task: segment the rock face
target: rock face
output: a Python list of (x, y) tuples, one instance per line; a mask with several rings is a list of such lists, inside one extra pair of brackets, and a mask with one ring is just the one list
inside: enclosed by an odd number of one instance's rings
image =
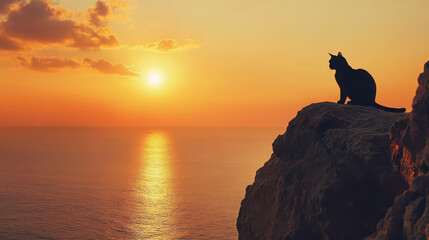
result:
[(429, 239), (429, 176), (427, 174), (416, 178), (411, 184), (410, 188), (396, 198), (394, 204), (388, 211), (385, 217), (381, 220), (377, 226), (377, 232), (365, 239), (368, 240), (400, 240), (404, 239), (411, 240), (425, 240)]
[(397, 197), (393, 205), (389, 210), (385, 217), (381, 220), (377, 226), (377, 232), (366, 239), (391, 240), (402, 239), (425, 240), (429, 239), (429, 175), (428, 171), (429, 161), (429, 77), (429, 61), (424, 65), (424, 71), (418, 78), (419, 85), (412, 106), (412, 110), (409, 117), (396, 122), (391, 130), (391, 139), (392, 161), (396, 169), (400, 171), (404, 178), (410, 185), (409, 189)]
[(424, 67), (424, 72), (420, 74), (418, 81), (419, 85), (416, 92), (413, 102), (412, 107), (413, 108), (409, 117), (395, 123), (391, 130), (392, 150), (392, 159), (395, 166), (410, 184), (415, 178), (428, 172), (429, 160), (429, 76), (429, 62), (427, 62)]
[(246, 189), (246, 195), (241, 204), (237, 225), (240, 239), (361, 239), (375, 232), (377, 222), (385, 215), (387, 210), (393, 203), (394, 197), (404, 191), (407, 186), (402, 177), (395, 171), (391, 163), (390, 154), (389, 130), (394, 122), (407, 116), (406, 114), (390, 113), (368, 107), (344, 105), (332, 103), (319, 103), (304, 107), (290, 123), (285, 134), (278, 137), (273, 144), (274, 152), (268, 162), (256, 173), (255, 182)]
[(429, 239), (429, 61), (418, 79), (419, 83), (411, 114), (389, 113), (369, 107), (342, 105), (331, 103), (312, 104), (302, 109), (290, 123), (285, 134), (278, 136), (273, 145), (273, 154), (263, 167), (257, 171), (254, 183), (247, 187), (245, 197), (242, 202), (237, 222), (239, 239), (322, 239), (327, 240), (348, 239), (387, 240), (406, 239), (412, 240)]

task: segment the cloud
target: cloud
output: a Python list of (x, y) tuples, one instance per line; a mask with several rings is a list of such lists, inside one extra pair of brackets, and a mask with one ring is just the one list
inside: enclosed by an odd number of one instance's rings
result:
[(102, 18), (108, 16), (109, 12), (109, 6), (104, 1), (98, 0), (93, 8), (89, 10), (90, 22), (94, 25), (98, 27), (102, 25)]
[(48, 57), (33, 57), (29, 59), (22, 57), (18, 57), (18, 62), (19, 60), (20, 65), (33, 70), (49, 72), (56, 71), (61, 69), (68, 68), (74, 69), (80, 67), (81, 65), (78, 61), (66, 58)]
[(85, 58), (84, 61), (87, 64), (92, 68), (104, 73), (111, 74), (115, 74), (131, 76), (139, 76), (137, 73), (133, 72), (128, 68), (122, 64), (112, 63), (102, 59), (98, 60), (88, 59), (90, 58)]
[(139, 76), (138, 74), (130, 70), (129, 68), (122, 64), (116, 63), (112, 63), (106, 60), (102, 59), (96, 60), (88, 58), (82, 59), (74, 59), (58, 57), (40, 57), (35, 56), (31, 57), (17, 57), (18, 62), (20, 66), (31, 69), (32, 70), (48, 72), (55, 72), (64, 69), (76, 69), (86, 65), (103, 73), (110, 74), (115, 74), (127, 76)]
[(68, 47), (82, 49), (98, 49), (104, 47), (109, 47), (118, 46), (119, 43), (112, 29), (102, 22), (102, 19), (106, 19), (111, 11), (106, 2), (98, 0), (92, 8), (88, 10), (89, 16), (89, 21), (83, 19), (79, 19), (79, 13), (73, 12), (50, 2), (49, 0), (32, 0), (19, 4), (17, 0), (13, 1), (9, 0), (0, 0), (9, 2), (5, 3), (2, 2), (3, 8), (8, 7), (12, 4), (16, 5), (14, 9), (7, 12), (6, 20), (0, 23), (0, 28), (3, 29), (3, 33), (9, 37), (27, 44), (36, 43), (47, 45), (53, 44), (57, 44)]
[(0, 34), (0, 50), (13, 51), (18, 51), (23, 49), (18, 42), (12, 39), (11, 39), (5, 35), (4, 34)]
[[(106, 74), (116, 74), (126, 76), (140, 76), (128, 67), (119, 63), (115, 63), (102, 59), (97, 60), (89, 58), (82, 59), (57, 56), (43, 57), (37, 55), (38, 50), (71, 48), (81, 50), (97, 50), (119, 46), (118, 39), (108, 23), (118, 17), (124, 19), (128, 4), (121, 0), (92, 0), (96, 3), (84, 12), (76, 12), (58, 5), (59, 0), (0, 0), (0, 51), (9, 51), (1, 56), (10, 58), (20, 66), (37, 71), (54, 72), (64, 69), (75, 69), (87, 66)], [(162, 52), (169, 52), (189, 48), (199, 47), (200, 43), (194, 40), (189, 40), (184, 44), (179, 44), (175, 39), (164, 38), (159, 41), (144, 45), (126, 48), (132, 50), (142, 50)]]
[(187, 43), (183, 45), (179, 45), (175, 39), (165, 38), (162, 39), (156, 42), (149, 43), (143, 46), (135, 46), (134, 49), (147, 50), (152, 50), (162, 52), (168, 52), (176, 50), (182, 50), (188, 48), (197, 48), (201, 46), (201, 44), (197, 41), (189, 39)]
[(10, 6), (14, 4), (23, 2), (23, 0), (1, 0), (0, 3), (0, 15), (3, 14), (7, 14), (9, 12), (10, 8)]
[(56, 12), (47, 2), (40, 0), (32, 0), (21, 8), (15, 11), (10, 12), (6, 21), (2, 24), (5, 31), (8, 35), (23, 40), (28, 40), (46, 43), (51, 42), (62, 42), (73, 37), (73, 32), (76, 26), (74, 22), (70, 20), (63, 20), (59, 19), (60, 13)]

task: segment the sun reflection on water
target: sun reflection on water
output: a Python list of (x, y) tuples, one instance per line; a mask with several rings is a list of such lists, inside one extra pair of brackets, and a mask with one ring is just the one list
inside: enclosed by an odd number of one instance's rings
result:
[(135, 216), (133, 229), (136, 234), (138, 239), (173, 239), (175, 236), (174, 221), (173, 217), (174, 199), (171, 182), (170, 163), (170, 156), (167, 136), (162, 132), (155, 132), (147, 135), (143, 140), (141, 152), (141, 166), (139, 171), (138, 180), (135, 191), (136, 197), (138, 201)]

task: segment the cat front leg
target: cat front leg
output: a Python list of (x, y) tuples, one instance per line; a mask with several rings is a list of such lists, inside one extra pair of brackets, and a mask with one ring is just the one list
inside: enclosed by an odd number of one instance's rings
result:
[(340, 100), (336, 102), (339, 104), (344, 104), (346, 100), (347, 96), (347, 95), (344, 90), (340, 88), (341, 92), (340, 93)]

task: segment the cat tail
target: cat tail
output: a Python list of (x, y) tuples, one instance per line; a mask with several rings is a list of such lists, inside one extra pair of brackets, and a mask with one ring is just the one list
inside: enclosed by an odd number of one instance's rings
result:
[(374, 103), (373, 106), (375, 108), (389, 112), (396, 112), (401, 113), (406, 111), (406, 109), (404, 108), (391, 108), (380, 105), (378, 103)]

